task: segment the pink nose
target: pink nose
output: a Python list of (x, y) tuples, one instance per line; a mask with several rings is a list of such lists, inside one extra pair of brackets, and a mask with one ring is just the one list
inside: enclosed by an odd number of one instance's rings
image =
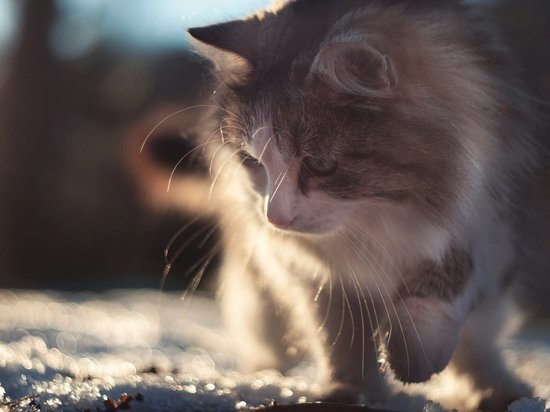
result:
[(289, 217), (278, 215), (277, 213), (273, 213), (273, 211), (269, 209), (268, 210), (266, 214), (267, 220), (273, 225), (279, 228), (288, 228), (292, 223), (294, 219), (293, 217)]

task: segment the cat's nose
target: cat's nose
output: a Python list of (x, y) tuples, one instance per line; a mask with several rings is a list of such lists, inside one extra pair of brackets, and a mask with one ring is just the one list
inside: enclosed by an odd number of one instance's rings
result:
[(288, 210), (277, 203), (270, 203), (268, 199), (266, 199), (265, 210), (265, 215), (268, 221), (273, 225), (279, 228), (288, 228), (294, 222), (295, 216)]
[(268, 213), (266, 217), (269, 222), (273, 225), (277, 227), (282, 229), (290, 227), (294, 219), (295, 218), (290, 218), (282, 216), (278, 216), (273, 214)]

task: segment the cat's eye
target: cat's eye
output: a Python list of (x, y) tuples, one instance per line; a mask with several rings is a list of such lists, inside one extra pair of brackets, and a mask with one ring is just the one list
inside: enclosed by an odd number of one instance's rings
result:
[(329, 176), (335, 173), (337, 166), (337, 161), (330, 159), (324, 159), (311, 156), (303, 158), (303, 163), (307, 171), (312, 174), (316, 176), (322, 177)]
[(254, 189), (263, 196), (264, 190), (267, 183), (267, 176), (265, 168), (259, 160), (252, 156), (245, 150), (239, 150), (238, 155), (240, 159), (240, 164), (244, 167), (247, 172), (252, 184)]
[(241, 165), (242, 165), (248, 168), (256, 168), (262, 165), (261, 164), (261, 163), (247, 152), (244, 150), (240, 150), (238, 153), (240, 160)]

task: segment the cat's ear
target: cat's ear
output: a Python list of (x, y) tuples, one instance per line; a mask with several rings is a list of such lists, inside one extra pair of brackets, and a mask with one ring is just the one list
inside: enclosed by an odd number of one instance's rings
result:
[(389, 56), (366, 44), (338, 43), (324, 46), (316, 56), (310, 70), (310, 75), (326, 83), (335, 92), (339, 95), (357, 99), (364, 98), (387, 98), (394, 95), (397, 85), (397, 77), (394, 66)]
[(258, 35), (260, 20), (256, 17), (245, 20), (237, 20), (209, 26), (192, 28), (188, 29), (190, 35), (201, 42), (221, 50), (235, 54), (253, 64), (255, 60), (256, 50), (256, 41)]

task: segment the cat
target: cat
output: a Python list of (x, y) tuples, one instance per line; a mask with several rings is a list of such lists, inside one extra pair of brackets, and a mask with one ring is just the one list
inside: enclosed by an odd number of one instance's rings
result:
[[(238, 336), (241, 364), (246, 369), (274, 368), (286, 371), (304, 359), (314, 361), (319, 367), (320, 399), (381, 404), (391, 395), (385, 375), (392, 375), (404, 383), (424, 382), (447, 367), (468, 378), (480, 393), (479, 409), (503, 412), (511, 401), (532, 394), (531, 389), (505, 368), (495, 343), (517, 275), (526, 271), (523, 251), (542, 243), (524, 241), (525, 218), (527, 192), (532, 191), (542, 163), (535, 125), (538, 121), (532, 100), (523, 92), (510, 57), (490, 25), (471, 8), (458, 0), (289, 0), (244, 19), (188, 30), (202, 53), (213, 61), (217, 74), (216, 105), (200, 146), (208, 154), (212, 179), (209, 198), (216, 204), (224, 247), (220, 279), (221, 300), (227, 325)], [(530, 260), (530, 266), (549, 268)], [(549, 260), (543, 251), (537, 258)]]

